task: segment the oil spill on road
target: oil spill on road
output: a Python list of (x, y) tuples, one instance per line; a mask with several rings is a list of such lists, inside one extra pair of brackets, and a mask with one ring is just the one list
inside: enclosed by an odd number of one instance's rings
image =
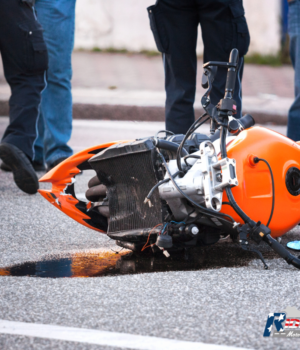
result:
[[(54, 278), (79, 277), (98, 277), (128, 274), (150, 273), (157, 272), (199, 270), (226, 267), (235, 267), (246, 266), (252, 260), (258, 258), (252, 253), (243, 251), (241, 248), (233, 244), (225, 243), (219, 245), (203, 248), (192, 249), (187, 256), (182, 253), (171, 255), (168, 259), (163, 255), (156, 256), (144, 254), (138, 255), (123, 251), (117, 254), (112, 251), (96, 254), (87, 254), (79, 253), (75, 254), (70, 257), (50, 260), (44, 260), (37, 262), (27, 262), (23, 264), (0, 268), (0, 276), (21, 276), (44, 277)], [(266, 259), (275, 257), (267, 251), (263, 253)]]

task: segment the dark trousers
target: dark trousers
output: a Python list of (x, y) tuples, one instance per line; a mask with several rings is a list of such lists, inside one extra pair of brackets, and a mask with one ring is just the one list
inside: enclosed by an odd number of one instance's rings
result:
[[(238, 48), (240, 56), (240, 62), (235, 89), (234, 98), (237, 103), (238, 112), (236, 117), (241, 117), (241, 82), (243, 70), (243, 57), (247, 52), (250, 41), (249, 33), (244, 13), (242, 0), (158, 0), (157, 4), (148, 8), (150, 23), (158, 49), (163, 53), (163, 60), (165, 72), (165, 87), (167, 95), (166, 104), (166, 129), (176, 133), (185, 133), (195, 120), (193, 104), (195, 100), (197, 65), (197, 59), (196, 52), (198, 25), (201, 25), (204, 48), (204, 62), (215, 60), (228, 62), (230, 53), (233, 48)], [(219, 67), (210, 97), (215, 106), (224, 95), (227, 70)]]
[(11, 96), (9, 101), (10, 111), (10, 122), (3, 136), (2, 142), (13, 144), (23, 151), (32, 160), (34, 156), (34, 143), (37, 137), (37, 123), (41, 98), (41, 93), (45, 86), (45, 71), (47, 68), (47, 49), (43, 38), (42, 29), (35, 16), (34, 9), (19, 0), (0, 0), (0, 48), (3, 64), (5, 77), (11, 89)]

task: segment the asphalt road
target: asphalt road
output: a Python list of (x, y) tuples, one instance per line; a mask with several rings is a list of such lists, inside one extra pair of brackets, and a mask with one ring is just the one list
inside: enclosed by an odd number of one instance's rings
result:
[[(58, 325), (102, 330), (175, 339), (259, 349), (299, 349), (299, 339), (262, 338), (268, 313), (284, 311), (289, 305), (300, 308), (299, 295), (300, 275), (296, 269), (277, 259), (265, 248), (269, 270), (263, 270), (261, 262), (248, 255), (245, 263), (236, 257), (242, 254), (231, 244), (226, 242), (200, 253), (208, 262), (205, 267), (196, 271), (179, 271), (87, 278), (42, 278), (7, 276), (0, 276), (0, 319), (15, 321)], [(27, 261), (36, 261), (51, 257), (67, 257), (75, 253), (90, 252), (101, 254), (117, 247), (106, 236), (82, 227), (60, 212), (38, 195), (28, 196), (17, 189), (10, 174), (0, 171), (0, 268)], [(71, 144), (76, 151), (89, 146), (115, 139), (127, 139), (150, 135), (156, 130), (164, 128), (161, 123), (97, 122), (75, 121)], [(45, 339), (0, 334), (0, 349), (114, 349), (110, 347), (90, 345)], [(300, 235), (297, 228), (285, 236), (285, 242)], [(7, 118), (0, 118), (0, 136), (7, 124)], [(84, 174), (80, 180), (82, 187), (89, 177)], [(285, 127), (276, 130), (285, 133)]]

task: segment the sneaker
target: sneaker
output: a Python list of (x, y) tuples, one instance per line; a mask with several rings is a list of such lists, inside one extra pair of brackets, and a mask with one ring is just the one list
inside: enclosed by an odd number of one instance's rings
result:
[[(32, 165), (35, 171), (45, 171), (46, 169), (45, 165), (34, 161), (33, 160)], [(10, 167), (6, 164), (3, 161), (0, 166), (0, 169), (7, 172), (11, 172), (12, 171)]]
[(0, 166), (0, 169), (6, 172), (11, 172), (12, 171), (10, 167), (3, 162), (2, 162)]
[(22, 191), (29, 194), (36, 194), (39, 187), (38, 179), (34, 169), (30, 161), (26, 155), (20, 149), (15, 146), (11, 144), (5, 143), (0, 143), (0, 157), (5, 164), (12, 170), (15, 183)]

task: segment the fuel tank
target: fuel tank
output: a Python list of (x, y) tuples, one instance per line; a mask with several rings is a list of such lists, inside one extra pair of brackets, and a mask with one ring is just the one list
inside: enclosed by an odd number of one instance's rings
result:
[[(239, 185), (231, 189), (236, 201), (241, 208), (249, 217), (255, 221), (260, 221), (266, 225), (269, 219), (272, 207), (272, 182), (270, 172), (266, 164), (261, 161), (256, 164), (252, 161), (255, 156), (266, 160), (271, 166), (274, 178), (275, 188), (275, 204), (273, 216), (269, 226), (272, 232), (272, 237), (277, 237), (282, 235), (287, 232), (300, 222), (300, 146), (290, 139), (278, 133), (263, 127), (255, 126), (240, 133), (234, 141), (227, 145), (227, 149), (228, 157), (236, 159), (236, 169)], [(238, 222), (244, 223), (241, 219), (229, 205), (223, 205), (221, 212), (231, 215)], [(228, 200), (224, 190), (223, 202)]]

